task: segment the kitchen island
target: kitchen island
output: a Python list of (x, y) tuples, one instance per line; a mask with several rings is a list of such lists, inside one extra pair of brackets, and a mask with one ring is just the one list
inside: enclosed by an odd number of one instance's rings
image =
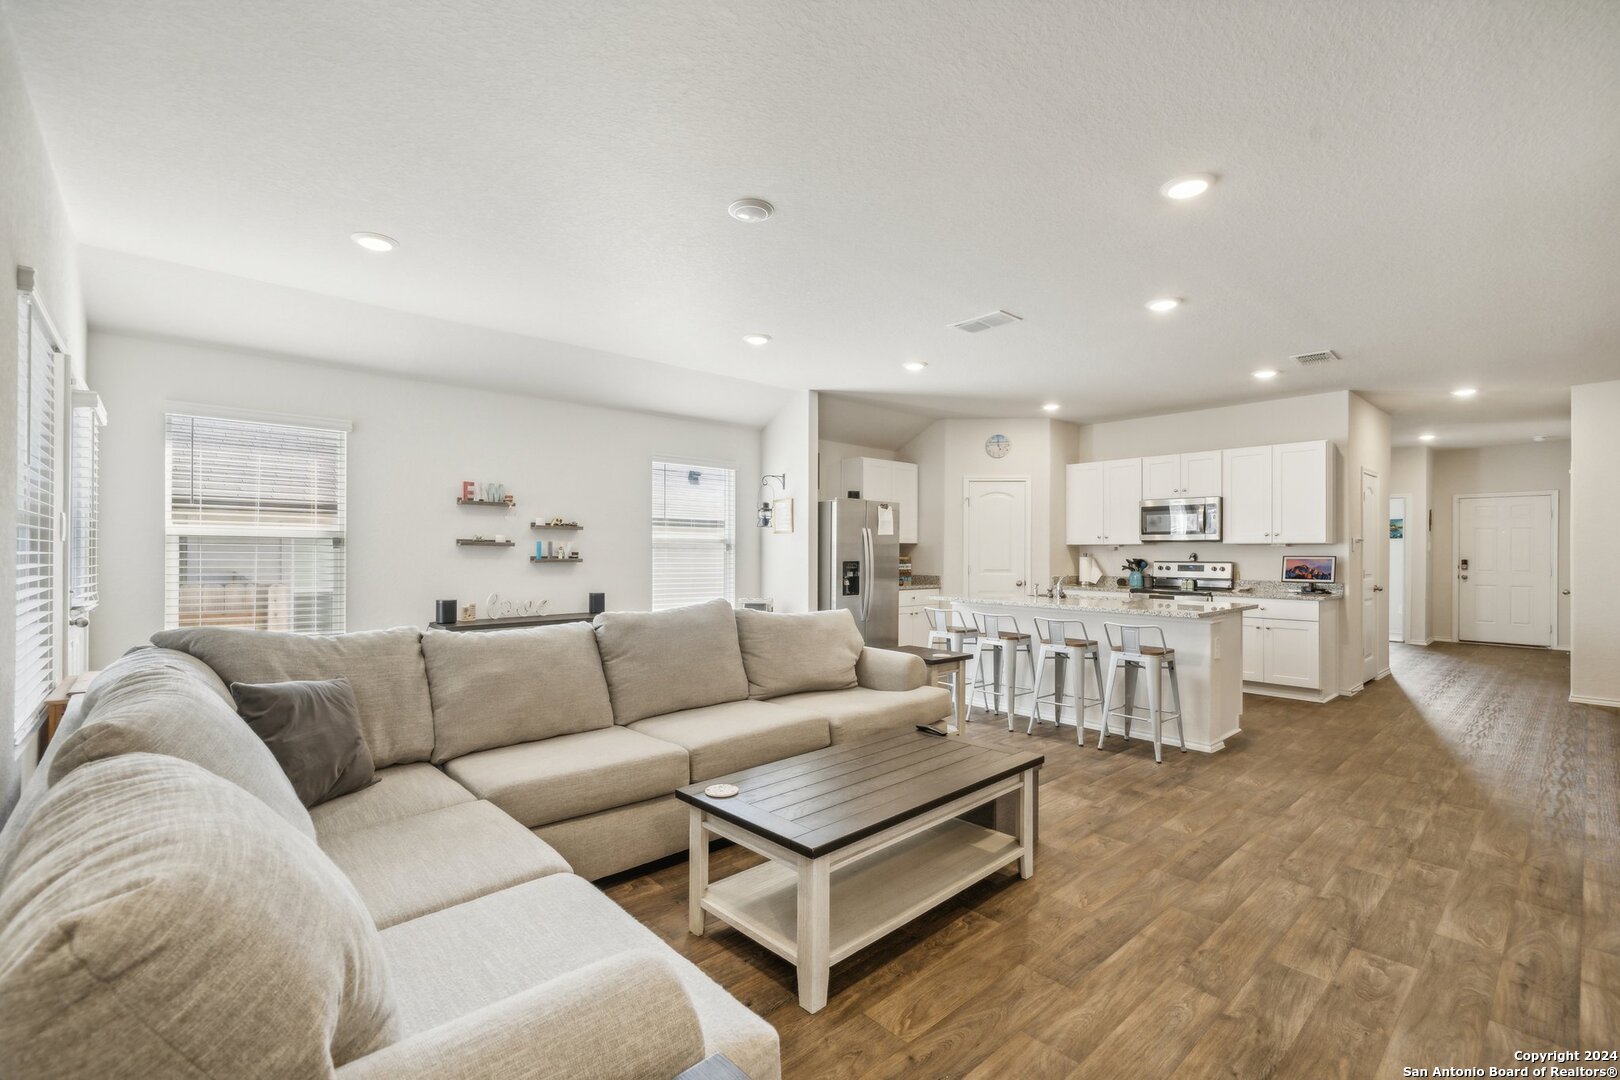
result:
[[(1086, 635), (1098, 642), (1105, 681), (1112, 661), (1103, 623), (1156, 626), (1162, 630), (1168, 647), (1175, 649), (1187, 749), (1213, 753), (1224, 747), (1224, 741), (1239, 732), (1243, 689), (1243, 612), (1256, 609), (1258, 604), (1225, 600), (1169, 599), (1084, 593), (1063, 598), (1033, 597), (1010, 599), (934, 596), (935, 603), (955, 608), (963, 622), (971, 626), (974, 611), (1013, 616), (1035, 645), (1035, 617), (1085, 623)], [(1138, 716), (1132, 723), (1131, 737), (1152, 739), (1151, 722)], [(1084, 716), (1085, 727), (1094, 731), (1101, 727), (1101, 708), (1093, 705)], [(1079, 663), (1072, 663), (1067, 677), (1066, 697), (1076, 693)], [(1019, 716), (1028, 717), (1032, 699), (1026, 694), (1011, 704)], [(1174, 746), (1174, 723), (1165, 725), (1165, 746)], [(1051, 671), (1044, 672), (1040, 693), (1051, 693)], [(1066, 701), (1063, 722), (1073, 724), (1075, 709)], [(1138, 704), (1145, 711), (1146, 687), (1138, 686)], [(1029, 674), (1020, 663), (1020, 685), (1028, 685)], [(982, 699), (975, 695), (975, 716), (982, 716)], [(1009, 692), (997, 706), (1004, 712), (1009, 709)], [(1122, 730), (1122, 719), (1114, 720), (1113, 732)], [(1048, 706), (1041, 710), (1049, 722), (1053, 710)], [(1122, 695), (1124, 678), (1118, 680)]]

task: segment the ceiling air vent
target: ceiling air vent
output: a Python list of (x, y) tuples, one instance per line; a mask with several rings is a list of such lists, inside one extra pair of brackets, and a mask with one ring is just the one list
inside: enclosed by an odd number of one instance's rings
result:
[(1331, 350), (1322, 350), (1294, 355), (1290, 358), (1301, 366), (1312, 366), (1326, 364), (1339, 358), (1338, 354)]
[(998, 310), (991, 313), (950, 325), (954, 328), (969, 333), (978, 333), (1017, 321), (1022, 321), (1021, 317), (1003, 310)]

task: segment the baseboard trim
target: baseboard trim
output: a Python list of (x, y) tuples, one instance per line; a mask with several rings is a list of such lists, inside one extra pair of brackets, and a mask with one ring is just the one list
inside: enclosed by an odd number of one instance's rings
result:
[(1580, 695), (1571, 693), (1568, 698), (1569, 702), (1610, 708), (1620, 708), (1620, 699), (1611, 699)]
[(1340, 695), (1332, 690), (1321, 690), (1315, 691), (1248, 682), (1244, 682), (1242, 689), (1243, 693), (1318, 704), (1325, 703)]

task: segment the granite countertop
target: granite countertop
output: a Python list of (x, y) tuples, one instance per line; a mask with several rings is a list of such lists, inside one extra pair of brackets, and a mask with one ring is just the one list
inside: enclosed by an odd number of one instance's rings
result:
[(1227, 601), (1208, 601), (1193, 599), (1166, 600), (1154, 599), (1139, 595), (1117, 596), (1071, 596), (1062, 600), (1045, 597), (1027, 597), (1014, 600), (981, 598), (935, 596), (938, 601), (987, 608), (1010, 607), (1156, 618), (1189, 619), (1211, 619), (1257, 609), (1258, 604)]
[[(1240, 580), (1229, 595), (1249, 599), (1294, 599), (1317, 602), (1338, 600), (1343, 598), (1343, 585), (1329, 586), (1336, 591), (1325, 593), (1306, 593), (1293, 583), (1265, 580)], [(1114, 595), (1132, 595), (1128, 588), (1115, 585), (1106, 580), (1094, 585), (1065, 584), (1064, 588), (1067, 593), (1086, 592)], [(1216, 590), (1217, 597), (1228, 595)]]

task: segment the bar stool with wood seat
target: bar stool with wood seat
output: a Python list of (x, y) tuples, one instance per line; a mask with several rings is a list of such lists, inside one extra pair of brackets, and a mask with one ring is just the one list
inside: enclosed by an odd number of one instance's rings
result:
[[(1034, 725), (1041, 718), (1041, 704), (1050, 701), (1054, 709), (1053, 724), (1061, 726), (1069, 661), (1078, 661), (1076, 693), (1072, 696), (1075, 706), (1078, 745), (1084, 746), (1084, 720), (1087, 709), (1092, 706), (1103, 706), (1103, 680), (1098, 642), (1090, 637), (1083, 622), (1071, 620), (1055, 620), (1036, 617), (1034, 621), (1036, 632), (1033, 682), (1037, 691), (1026, 733), (1032, 734)], [(1053, 692), (1048, 695), (1038, 694), (1048, 661), (1053, 664)], [(1098, 697), (1087, 697), (1085, 691), (1085, 663), (1090, 660)]]
[[(998, 710), (989, 702), (988, 695), (992, 688), (997, 699), (1002, 699), (1005, 682), (1005, 700), (1008, 717), (1008, 730), (1012, 731), (1017, 697), (1034, 695), (1034, 687), (1019, 687), (1017, 679), (1018, 656), (1026, 656), (1033, 671), (1034, 661), (1030, 635), (1019, 628), (1016, 618), (1012, 615), (972, 612), (972, 618), (978, 629), (978, 642), (974, 652), (976, 659), (972, 688), (986, 700), (985, 708), (992, 713)], [(986, 678), (986, 656), (990, 659), (989, 678)], [(969, 719), (972, 713), (972, 701), (970, 696)]]
[(954, 607), (928, 607), (923, 609), (929, 626), (928, 643), (930, 647), (946, 649), (957, 652), (969, 651), (967, 647), (977, 639), (978, 631), (975, 626), (963, 620)]
[[(1174, 649), (1167, 648), (1161, 627), (1105, 623), (1105, 632), (1111, 652), (1111, 665), (1105, 693), (1105, 703), (1097, 746), (1101, 749), (1112, 718), (1119, 714), (1125, 721), (1125, 737), (1129, 742), (1132, 719), (1137, 718), (1135, 695), (1138, 673), (1146, 673), (1148, 684), (1147, 718), (1152, 722), (1155, 761), (1162, 763), (1162, 724), (1165, 719), (1175, 718), (1180, 749), (1186, 751)], [(1168, 673), (1174, 708), (1167, 712), (1161, 708), (1162, 676)], [(1117, 706), (1114, 693), (1116, 676), (1124, 672), (1125, 705)]]

